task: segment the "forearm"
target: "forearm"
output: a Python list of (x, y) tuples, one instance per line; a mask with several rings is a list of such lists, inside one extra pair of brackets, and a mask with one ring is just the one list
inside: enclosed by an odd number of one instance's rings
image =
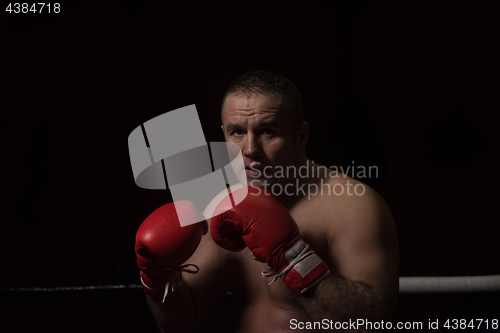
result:
[(372, 287), (361, 283), (342, 278), (332, 273), (330, 273), (324, 280), (310, 290), (300, 295), (296, 296), (297, 301), (308, 315), (314, 321), (321, 321), (325, 318), (334, 322), (343, 322), (351, 320), (362, 319), (373, 321), (377, 321), (390, 319), (392, 311), (393, 303), (390, 297), (385, 297)]
[(196, 309), (195, 303), (193, 298), (192, 291), (186, 282), (184, 280), (176, 289), (174, 293), (166, 298), (163, 304), (161, 298), (154, 298), (148, 295), (147, 298), (147, 302), (162, 333), (171, 332), (191, 332), (195, 331), (199, 324), (199, 320)]

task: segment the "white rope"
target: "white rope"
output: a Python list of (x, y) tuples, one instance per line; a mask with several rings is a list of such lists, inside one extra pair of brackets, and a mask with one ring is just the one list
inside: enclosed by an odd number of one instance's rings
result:
[(442, 277), (400, 277), (399, 282), (399, 294), (405, 294), (428, 293), (452, 293), (485, 292), (500, 291), (500, 275), (490, 275), (486, 276), (464, 276)]
[[(500, 292), (500, 275), (489, 275), (485, 276), (470, 276), (448, 277), (399, 277), (399, 294), (405, 294), (445, 293), (458, 293), (489, 292)], [(106, 292), (119, 289), (136, 291), (143, 288), (141, 284), (132, 284), (128, 285), (105, 285), (83, 286), (63, 286), (47, 288), (48, 287), (16, 287), (0, 288), (0, 299), (7, 297), (11, 298), (20, 297), (54, 297), (68, 295), (72, 293), (85, 297), (90, 296), (94, 297), (93, 291)]]

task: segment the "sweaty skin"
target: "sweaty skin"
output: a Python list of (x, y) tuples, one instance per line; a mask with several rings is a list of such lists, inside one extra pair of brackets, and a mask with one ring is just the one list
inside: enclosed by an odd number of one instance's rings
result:
[[(290, 321), (305, 322), (321, 321), (325, 319), (336, 321), (347, 321), (360, 318), (373, 321), (388, 320), (393, 311), (398, 291), (398, 242), (396, 228), (391, 214), (383, 199), (368, 186), (345, 175), (317, 170), (320, 166), (309, 161), (305, 154), (309, 129), (308, 123), (303, 122), (298, 129), (293, 128), (292, 118), (279, 96), (258, 96), (249, 97), (229, 95), (223, 107), (222, 126), (226, 141), (239, 145), (247, 168), (247, 183), (256, 186), (283, 186), (294, 183), (286, 188), (292, 196), (283, 194), (276, 196), (288, 210), (297, 223), (303, 238), (328, 266), (332, 273), (305, 294), (294, 296), (285, 286), (280, 278), (268, 287), (271, 278), (263, 278), (260, 273), (268, 268), (267, 264), (254, 261), (248, 248), (236, 253), (225, 250), (216, 245), (208, 233), (202, 240), (194, 255), (186, 262), (198, 264), (200, 271), (197, 275), (184, 274), (184, 282), (178, 290), (162, 304), (150, 298), (149, 302), (162, 331), (191, 331), (200, 326), (227, 291), (233, 294), (237, 317), (237, 332), (291, 332)], [(325, 192), (309, 197), (298, 191), (295, 177), (266, 179), (260, 171), (267, 166), (268, 175), (274, 174), (278, 166), (308, 166), (310, 175), (315, 167), (315, 177), (299, 178), (299, 186), (304, 185), (305, 191), (315, 184)], [(363, 186), (364, 195), (354, 195), (354, 185)], [(327, 186), (338, 191), (326, 191)], [(339, 195), (341, 186), (345, 190)]]

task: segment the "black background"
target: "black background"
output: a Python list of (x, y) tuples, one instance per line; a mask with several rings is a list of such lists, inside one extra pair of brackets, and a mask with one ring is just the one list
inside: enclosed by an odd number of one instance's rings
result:
[[(223, 141), (219, 118), (220, 102), (229, 82), (236, 76), (254, 69), (269, 69), (292, 79), (303, 93), (307, 120), (312, 128), (308, 146), (308, 158), (328, 165), (357, 164), (379, 166), (379, 178), (365, 180), (385, 198), (393, 213), (400, 236), (400, 276), (443, 276), (499, 274), (500, 122), (498, 96), (499, 60), (498, 35), (499, 6), (496, 2), (416, 1), (354, 1), (344, 5), (326, 1), (290, 2), (233, 2), (213, 4), (200, 1), (116, 1), (63, 1), (61, 14), (10, 14), (4, 11), (9, 2), (3, 1), (0, 16), (0, 136), (2, 144), (1, 181), (1, 287), (139, 283), (133, 248), (135, 232), (143, 219), (157, 207), (172, 200), (168, 191), (146, 191), (135, 186), (128, 155), (127, 136), (134, 128), (153, 117), (189, 104), (196, 104), (207, 141)], [(131, 296), (1, 299), (0, 326), (11, 332), (30, 332), (42, 329), (53, 332), (154, 332), (156, 328), (142, 295)], [(454, 318), (499, 318), (500, 303), (498, 293), (400, 296), (395, 320), (420, 321)], [(214, 317), (204, 330), (220, 321)]]

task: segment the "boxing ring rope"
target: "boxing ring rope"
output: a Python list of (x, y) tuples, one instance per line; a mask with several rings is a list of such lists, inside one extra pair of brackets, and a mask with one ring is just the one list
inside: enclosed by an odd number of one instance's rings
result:
[(487, 292), (500, 291), (500, 275), (489, 275), (487, 276), (463, 276), (441, 277), (400, 277), (399, 282), (399, 293), (402, 294), (439, 293), (458, 293), (481, 292)]
[[(494, 292), (500, 292), (500, 275), (487, 275), (485, 276), (462, 276), (440, 277), (400, 277), (399, 282), (399, 294), (455, 293)], [(143, 295), (142, 285), (138, 284), (122, 284), (118, 285), (71, 286), (49, 287), (28, 287), (6, 288), (0, 288), (0, 298), (46, 298), (69, 297), (88, 297), (111, 296)]]
[(57, 298), (90, 297), (113, 296), (143, 295), (142, 285), (138, 284), (121, 284), (117, 285), (100, 285), (70, 286), (48, 287), (22, 287), (0, 288), (0, 299), (31, 298)]

